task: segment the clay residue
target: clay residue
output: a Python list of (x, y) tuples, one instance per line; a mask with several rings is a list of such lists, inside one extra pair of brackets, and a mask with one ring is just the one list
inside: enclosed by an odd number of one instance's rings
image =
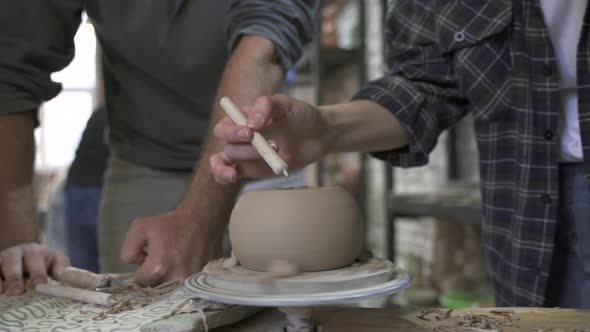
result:
[(331, 186), (322, 186), (320, 187), (291, 187), (281, 188), (261, 189), (254, 190), (257, 192), (278, 192), (285, 191), (283, 192), (292, 191), (318, 191), (323, 190), (321, 191), (334, 190), (343, 190), (345, 189), (341, 187)]
[(550, 328), (546, 329), (537, 329), (532, 332), (590, 332), (590, 328), (583, 328), (585, 329), (580, 328), (562, 329), (557, 329)]
[(429, 323), (425, 326), (434, 332), (502, 332), (504, 327), (518, 327), (517, 322), (519, 318), (512, 310), (497, 310), (486, 313), (465, 313), (461, 315), (453, 315), (453, 309), (447, 310), (431, 309), (429, 310), (424, 310), (416, 317)]
[(122, 286), (114, 287), (108, 290), (112, 295), (114, 303), (101, 313), (92, 319), (95, 320), (101, 320), (106, 318), (110, 315), (117, 314), (125, 311), (138, 309), (147, 306), (154, 302), (162, 296), (171, 292), (181, 285), (180, 283), (175, 281), (164, 283), (154, 287), (143, 287), (132, 281)]
[(269, 272), (268, 277), (272, 279), (277, 278), (285, 278), (294, 276), (300, 274), (301, 270), (295, 263), (285, 260), (274, 260), (267, 266), (267, 271)]

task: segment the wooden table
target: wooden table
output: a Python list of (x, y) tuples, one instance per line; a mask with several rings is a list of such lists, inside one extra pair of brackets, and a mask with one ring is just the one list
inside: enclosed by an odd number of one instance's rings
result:
[[(342, 331), (359, 332), (402, 332), (429, 331), (423, 327), (428, 323), (417, 318), (419, 312), (405, 313), (399, 310), (387, 309), (343, 308), (326, 307), (314, 309), (314, 318), (322, 327), (322, 332)], [(518, 318), (518, 327), (505, 327), (502, 332), (539, 331), (548, 331), (551, 327), (554, 332), (590, 331), (590, 310), (577, 310), (538, 308), (505, 308), (491, 309), (466, 309), (453, 311), (457, 314), (462, 314), (466, 312), (477, 313), (484, 313), (493, 310), (513, 310)], [(276, 310), (265, 310), (245, 320), (230, 326), (217, 329), (214, 331), (227, 332), (260, 332), (281, 331), (283, 324), (283, 315)]]
[[(0, 296), (0, 331), (47, 330), (47, 326), (60, 325), (70, 331), (86, 328), (94, 331), (111, 332), (116, 330), (154, 332), (163, 330), (177, 332), (203, 331), (203, 313), (195, 312), (170, 315), (171, 311), (192, 297), (183, 287), (166, 297), (144, 308), (114, 314), (103, 320), (93, 320), (105, 309), (73, 301), (49, 297), (30, 292), (18, 297)], [(411, 312), (392, 309), (379, 309), (332, 307), (319, 307), (313, 309), (313, 320), (322, 327), (322, 332), (339, 331), (361, 332), (365, 331), (388, 332), (405, 332), (422, 331), (427, 322), (417, 319), (418, 312)], [(555, 332), (573, 332), (577, 328), (576, 332), (590, 332), (590, 311), (540, 308), (504, 308), (500, 310), (513, 310), (518, 317), (519, 328), (505, 328), (503, 332), (530, 331), (548, 331), (550, 327)], [(214, 330), (222, 332), (260, 332), (281, 331), (284, 326), (284, 315), (276, 309), (261, 309), (249, 307), (233, 307), (228, 310), (210, 312), (207, 316), (208, 326), (221, 326), (229, 322), (238, 322), (231, 325)], [(454, 310), (454, 314), (485, 312), (493, 309)]]

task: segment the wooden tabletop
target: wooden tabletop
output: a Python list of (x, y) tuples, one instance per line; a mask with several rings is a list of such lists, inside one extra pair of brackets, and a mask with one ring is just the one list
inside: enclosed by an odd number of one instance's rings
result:
[[(285, 320), (283, 314), (277, 310), (237, 306), (218, 311), (197, 299), (186, 302), (192, 295), (184, 288), (180, 288), (165, 297), (145, 307), (109, 315), (105, 319), (95, 320), (104, 313), (105, 308), (57, 298), (41, 295), (31, 291), (16, 297), (0, 296), (0, 330), (17, 331), (26, 330), (46, 330), (48, 326), (68, 326), (69, 330), (117, 331), (121, 330), (153, 332), (165, 330), (177, 332), (204, 331), (205, 321), (208, 327), (221, 326), (234, 322), (238, 323), (214, 330), (224, 332), (259, 332), (282, 331)], [(315, 323), (322, 327), (322, 332), (339, 331), (355, 331), (398, 332), (429, 331), (428, 326), (431, 322), (419, 319), (420, 311), (411, 312), (392, 309), (379, 309), (332, 307), (319, 307), (312, 310), (312, 317)], [(469, 314), (474, 315), (489, 315), (497, 319), (503, 319), (502, 312), (509, 311), (512, 324), (502, 328), (504, 332), (530, 331), (535, 332), (590, 332), (590, 310), (576, 310), (537, 308), (496, 308), (488, 309), (438, 310), (434, 314), (444, 318), (464, 317)], [(427, 319), (434, 318), (431, 314)]]
[[(328, 307), (314, 309), (313, 317), (315, 322), (322, 327), (322, 332), (340, 331), (371, 332), (400, 332), (429, 331), (426, 327), (428, 322), (418, 318), (420, 311), (409, 313), (393, 309), (342, 308)], [(578, 310), (539, 308), (489, 308), (487, 309), (468, 309), (454, 310), (451, 315), (462, 315), (466, 313), (481, 314), (488, 314), (492, 311), (497, 310), (514, 312), (516, 326), (508, 327), (503, 327), (503, 332), (538, 331), (548, 331), (548, 330), (568, 332), (590, 332), (590, 310)], [(259, 332), (281, 331), (284, 320), (283, 314), (276, 310), (264, 310), (250, 318), (230, 326), (217, 329), (214, 331), (227, 332), (240, 332), (244, 331)]]

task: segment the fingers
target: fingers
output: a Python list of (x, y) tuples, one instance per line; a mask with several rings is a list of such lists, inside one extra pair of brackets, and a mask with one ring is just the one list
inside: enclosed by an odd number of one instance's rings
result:
[[(237, 162), (258, 160), (262, 159), (260, 152), (256, 150), (254, 146), (250, 144), (229, 144), (224, 147), (224, 152), (226, 157), (230, 160)], [(278, 151), (278, 145), (273, 141), (269, 139), (269, 145), (276, 151)]]
[(232, 166), (233, 162), (223, 153), (218, 153), (210, 156), (210, 166), (215, 178), (216, 182), (223, 184), (229, 184), (238, 182), (238, 177), (237, 170)]
[(148, 254), (145, 261), (137, 271), (135, 275), (135, 281), (139, 284), (145, 286), (151, 286), (160, 284), (166, 281), (166, 277), (169, 269), (162, 260)]
[(242, 111), (247, 115), (247, 126), (239, 126), (235, 124), (227, 117), (217, 123), (214, 129), (214, 136), (223, 141), (229, 143), (249, 143), (252, 139), (253, 135), (253, 131), (259, 131), (269, 124), (273, 122), (273, 120), (282, 118), (294, 106), (294, 99), (285, 95), (275, 95), (271, 97), (260, 97), (256, 99), (254, 107), (242, 107)]
[(150, 250), (150, 241), (147, 232), (150, 219), (136, 219), (131, 224), (127, 232), (126, 237), (121, 249), (120, 258), (125, 262), (131, 264), (140, 265), (135, 275), (135, 281), (140, 284), (148, 286), (157, 284), (165, 275), (166, 272), (161, 265), (154, 264), (154, 258)]
[(125, 262), (131, 264), (142, 264), (146, 257), (145, 248), (147, 245), (147, 241), (146, 237), (145, 232), (140, 219), (133, 221), (128, 231), (120, 252), (120, 258)]
[(0, 270), (4, 276), (5, 280), (4, 286), (0, 284), (0, 295), (4, 290), (9, 295), (15, 295), (22, 294), (25, 290), (24, 279), (24, 275), (27, 271), (34, 286), (47, 282), (48, 272), (50, 269), (55, 272), (70, 264), (69, 260), (64, 253), (46, 246), (33, 243), (8, 248), (0, 253)]
[(5, 278), (6, 282), (4, 286), (7, 294), (10, 296), (21, 294), (24, 292), (23, 272), (23, 268), (22, 264), (23, 262), (22, 251), (19, 247), (14, 247), (4, 251), (1, 256), (2, 260), (2, 272)]
[[(245, 177), (251, 177), (256, 178), (262, 176), (272, 176), (272, 171), (263, 160), (258, 151), (250, 145), (227, 145), (224, 152), (215, 154), (210, 157), (210, 167), (216, 181), (221, 184), (233, 184), (238, 182), (240, 176)], [(279, 148), (275, 142), (269, 141), (272, 148), (277, 152)], [(238, 167), (234, 160), (239, 160), (239, 174)]]
[(31, 245), (23, 248), (23, 261), (24, 269), (29, 272), (29, 276), (32, 281), (34, 286), (43, 283), (47, 283), (47, 272), (49, 265), (49, 259), (46, 259), (46, 255), (49, 256), (52, 254), (52, 249), (35, 244)]
[(61, 275), (65, 267), (67, 267), (71, 265), (71, 263), (67, 256), (63, 253), (59, 251), (55, 250), (54, 249), (55, 253), (51, 256), (50, 267), (51, 275), (57, 277)]
[(232, 144), (224, 146), (224, 153), (230, 160), (243, 161), (253, 160), (257, 160), (262, 158), (259, 152), (250, 144), (246, 145), (238, 145)]
[(121, 259), (130, 264), (141, 265), (135, 274), (135, 280), (138, 284), (148, 286), (159, 284), (164, 278), (167, 272), (166, 267), (159, 263), (161, 260), (156, 257), (153, 248), (151, 248), (144, 227), (139, 219), (133, 222), (127, 233), (126, 238), (121, 250)]
[(247, 125), (254, 130), (260, 130), (273, 119), (277, 119), (283, 117), (290, 108), (291, 110), (293, 103), (293, 99), (285, 95), (278, 94), (270, 97), (265, 96), (257, 98), (254, 107), (244, 109), (248, 114), (248, 120)]
[(169, 266), (172, 259), (166, 255), (170, 254), (167, 249), (158, 247), (161, 243), (158, 241), (154, 241), (146, 248), (147, 254), (143, 263), (137, 271), (135, 275), (135, 280), (139, 285), (150, 286), (156, 285), (169, 280), (165, 280), (172, 266)]
[(253, 136), (253, 130), (245, 126), (238, 126), (234, 124), (227, 118), (218, 123), (214, 128), (214, 136), (219, 139), (225, 142), (232, 143), (238, 143), (247, 144), (252, 140)]

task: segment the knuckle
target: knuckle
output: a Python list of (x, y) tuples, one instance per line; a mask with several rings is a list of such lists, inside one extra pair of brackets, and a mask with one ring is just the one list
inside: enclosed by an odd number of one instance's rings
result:
[(219, 175), (223, 172), (222, 171), (223, 166), (218, 164), (214, 165), (213, 164), (212, 170), (215, 175)]
[(213, 154), (209, 159), (209, 164), (211, 169), (214, 169), (215, 167), (219, 162), (219, 158), (218, 154)]
[(169, 266), (166, 264), (159, 264), (152, 272), (152, 273), (151, 277), (154, 279), (161, 279), (166, 276), (167, 273), (169, 269)]
[(16, 266), (9, 266), (11, 267), (3, 271), (6, 280), (18, 280), (22, 278), (22, 274)]
[(223, 125), (219, 123), (220, 124), (215, 125), (213, 131), (215, 137), (219, 139), (222, 139), (224, 136), (224, 127)]
[(131, 255), (128, 251), (124, 250), (121, 250), (120, 254), (119, 252), (119, 259), (125, 262), (129, 262), (130, 258), (131, 260)]
[(231, 140), (234, 142), (240, 142), (244, 141), (244, 138), (240, 137), (240, 135), (238, 131), (232, 131), (231, 134)]
[(54, 254), (56, 259), (60, 262), (60, 263), (69, 265), (70, 263), (69, 259), (64, 253), (57, 251)]
[(144, 226), (144, 220), (139, 218), (133, 220), (130, 225), (130, 229), (131, 229), (134, 231), (139, 231), (143, 230)]
[(23, 256), (26, 257), (30, 257), (30, 256), (35, 254), (37, 250), (38, 249), (33, 246), (35, 245), (27, 245), (29, 246), (24, 246), (22, 249)]

